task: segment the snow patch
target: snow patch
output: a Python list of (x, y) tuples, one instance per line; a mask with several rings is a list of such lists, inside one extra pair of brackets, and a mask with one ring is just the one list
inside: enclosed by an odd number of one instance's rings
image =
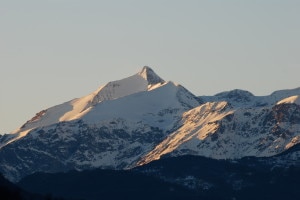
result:
[(0, 149), (5, 146), (11, 143), (24, 137), (33, 129), (27, 129), (29, 130), (18, 132), (20, 133), (10, 134), (12, 136), (9, 140), (2, 144), (0, 144)]
[(294, 103), (295, 104), (300, 105), (300, 96), (298, 95), (294, 95), (296, 96), (292, 96), (284, 99), (278, 102), (276, 105), (283, 104), (290, 104)]

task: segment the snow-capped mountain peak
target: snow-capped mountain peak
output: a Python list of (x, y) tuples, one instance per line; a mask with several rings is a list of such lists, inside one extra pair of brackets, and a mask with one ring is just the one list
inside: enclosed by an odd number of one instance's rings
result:
[(141, 92), (144, 92), (162, 87), (166, 82), (161, 78), (149, 67), (144, 66), (141, 71), (129, 77), (114, 81), (109, 82), (88, 95), (78, 98), (44, 110), (36, 114), (32, 119), (27, 121), (21, 128), (12, 133), (15, 133), (38, 127), (51, 125), (59, 122), (68, 121), (79, 119), (83, 116), (87, 114), (93, 107), (100, 103), (104, 101), (108, 101), (117, 99)]
[(165, 81), (156, 74), (150, 67), (146, 66), (144, 67), (143, 67), (141, 71), (134, 75), (120, 80), (110, 82), (103, 86), (93, 93), (94, 95), (93, 100), (92, 98), (91, 104), (92, 106), (102, 101), (107, 100), (111, 100), (130, 95), (136, 93), (149, 90), (150, 89), (155, 85), (161, 86)]
[(254, 95), (251, 93), (247, 91), (238, 89), (235, 89), (235, 90), (219, 93), (214, 96), (218, 97), (220, 100), (233, 101), (239, 103), (241, 103), (250, 102), (252, 99)]
[(143, 68), (138, 74), (146, 80), (147, 80), (150, 85), (154, 85), (160, 83), (164, 83), (165, 81), (156, 74), (150, 67), (146, 66), (143, 67)]
[[(75, 120), (80, 120), (84, 119), (88, 121), (98, 122), (102, 120), (112, 120), (108, 117), (119, 118), (127, 118), (135, 121), (143, 119), (150, 119), (149, 117), (158, 113), (162, 113), (162, 110), (174, 110), (174, 117), (187, 110), (188, 109), (198, 105), (199, 103), (196, 97), (188, 91), (183, 89), (184, 88), (170, 81), (166, 82), (161, 78), (149, 67), (145, 66), (141, 71), (129, 77), (107, 83), (88, 95), (54, 106), (37, 113), (33, 118), (29, 120), (21, 127), (12, 133), (12, 135), (2, 146), (6, 144), (10, 141), (24, 137), (30, 132), (26, 130), (32, 130), (39, 127), (43, 127), (62, 122), (69, 122)], [(164, 120), (160, 119), (161, 122), (157, 122), (158, 119), (154, 120), (147, 120), (147, 123), (154, 124), (163, 124), (172, 126), (172, 115), (170, 115), (170, 120)], [(95, 116), (92, 118), (88, 116)]]
[[(39, 166), (44, 166), (42, 162), (49, 162), (49, 159), (57, 163), (49, 168), (48, 171), (59, 170), (63, 168), (68, 169), (84, 169), (96, 167), (105, 167), (121, 169), (132, 166), (144, 155), (152, 149), (177, 126), (177, 122), (181, 120), (182, 114), (192, 108), (199, 106), (199, 102), (196, 96), (195, 96), (183, 87), (170, 81), (166, 82), (162, 79), (149, 67), (144, 67), (141, 71), (129, 77), (123, 79), (110, 82), (101, 87), (94, 92), (86, 96), (66, 102), (62, 104), (46, 109), (36, 114), (36, 116), (29, 120), (18, 130), (13, 134), (5, 136), (0, 140), (0, 168), (4, 171), (11, 173), (10, 177), (15, 178), (22, 177), (25, 173), (17, 170), (14, 172), (10, 171), (15, 167), (10, 168), (6, 168), (2, 165), (5, 161), (1, 160), (4, 156), (1, 157), (1, 153), (11, 151), (10, 147), (15, 145), (22, 149), (27, 148), (28, 154), (40, 158), (46, 158), (41, 161), (36, 161), (40, 164), (37, 168), (33, 166), (28, 169), (30, 172), (43, 170)], [(28, 161), (37, 160), (31, 157)], [(19, 164), (28, 166), (26, 162)]]

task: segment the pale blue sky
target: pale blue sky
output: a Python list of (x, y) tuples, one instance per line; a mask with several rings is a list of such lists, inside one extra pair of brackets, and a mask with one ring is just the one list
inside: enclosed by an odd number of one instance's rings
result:
[(0, 79), (1, 104), (0, 117), (0, 133), (5, 133), (17, 128), (39, 111), (49, 107), (89, 93), (109, 81), (120, 79), (136, 73), (145, 65), (149, 65), (164, 79), (180, 83), (196, 95), (211, 95), (223, 91), (238, 88), (248, 90), (256, 95), (266, 95), (276, 90), (300, 87), (300, 0), (294, 0), (171, 0), (106, 0), (0, 0), (0, 64), (1, 68)]

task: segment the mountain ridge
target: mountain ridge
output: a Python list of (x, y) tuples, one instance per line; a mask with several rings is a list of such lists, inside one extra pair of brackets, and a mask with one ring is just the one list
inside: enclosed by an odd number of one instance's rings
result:
[(0, 171), (11, 180), (16, 181), (25, 176), (38, 171), (51, 172), (57, 172), (74, 169), (81, 170), (97, 168), (110, 169), (126, 169), (151, 162), (167, 155), (172, 156), (192, 155), (209, 157), (215, 159), (238, 159), (249, 156), (266, 157), (277, 155), (300, 143), (300, 107), (298, 103), (300, 92), (300, 88), (277, 91), (268, 96), (255, 96), (251, 93), (240, 89), (219, 93), (214, 96), (196, 96), (182, 86), (171, 81), (166, 81), (159, 77), (150, 67), (144, 66), (140, 72), (126, 78), (109, 82), (88, 95), (42, 110), (29, 120), (15, 132), (0, 137)]

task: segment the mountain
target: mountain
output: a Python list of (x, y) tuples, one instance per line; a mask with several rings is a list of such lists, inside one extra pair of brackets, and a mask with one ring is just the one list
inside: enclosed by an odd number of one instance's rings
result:
[(138, 162), (139, 166), (157, 159), (166, 154), (171, 154), (172, 156), (191, 155), (205, 156), (210, 158), (221, 159), (237, 159), (248, 156), (266, 157), (275, 155), (285, 151), (296, 144), (300, 143), (300, 109), (299, 98), (300, 88), (296, 88), (298, 89), (276, 92), (269, 96), (257, 97), (246, 91), (239, 90), (235, 90), (218, 94), (212, 97), (199, 97), (205, 103), (190, 110), (184, 113), (179, 124), (179, 128), (169, 135), (149, 153)]
[[(82, 170), (98, 168), (107, 169), (130, 169), (136, 166), (141, 166), (167, 156), (175, 157), (187, 155), (203, 156), (214, 159), (240, 159), (247, 156), (268, 157), (280, 154), (300, 143), (300, 107), (299, 102), (300, 88), (289, 90), (276, 91), (270, 95), (258, 97), (247, 91), (239, 90), (223, 92), (213, 96), (196, 96), (180, 85), (170, 81), (165, 81), (161, 78), (149, 67), (143, 67), (141, 71), (129, 77), (108, 83), (86, 96), (69, 101), (38, 112), (35, 116), (14, 132), (0, 137), (0, 172), (12, 181), (17, 181), (26, 176), (38, 172), (65, 172), (71, 170)], [(286, 162), (294, 163), (299, 157), (298, 153), (286, 158)]]
[(300, 152), (299, 144), (282, 154), (271, 157), (260, 158), (254, 157), (247, 157), (235, 160), (219, 160), (198, 156), (193, 156), (167, 157), (133, 169), (122, 171), (97, 169), (91, 170), (87, 170), (80, 172), (76, 171), (72, 171), (64, 173), (35, 173), (24, 178), (17, 184), (22, 188), (34, 193), (45, 195), (50, 194), (54, 197), (62, 197), (66, 199), (107, 199), (119, 199), (123, 198), (130, 199), (216, 199), (245, 199), (289, 199), (294, 200), (298, 199), (300, 192), (298, 187), (300, 183), (300, 165), (278, 164), (277, 159), (283, 161), (292, 154)]
[[(169, 86), (170, 87), (176, 87), (172, 82), (166, 82), (154, 73), (152, 69), (148, 67), (144, 67), (140, 72), (134, 75), (124, 79), (110, 82), (105, 85), (98, 88), (97, 90), (90, 94), (81, 98), (75, 99), (59, 105), (50, 108), (37, 113), (35, 117), (28, 121), (18, 130), (15, 132), (21, 133), (33, 129), (37, 127), (46, 126), (60, 122), (64, 122), (84, 118), (85, 115), (92, 113), (97, 113), (97, 112), (95, 107), (99, 107), (99, 103), (103, 104), (104, 102), (111, 101), (134, 94), (142, 92), (150, 91), (155, 88), (160, 87), (164, 88)], [(119, 109), (106, 106), (108, 110), (118, 111)], [(128, 102), (124, 102), (125, 104)], [(120, 105), (124, 107), (124, 105)], [(130, 113), (126, 113), (127, 115)]]
[(139, 73), (124, 79), (108, 83), (89, 95), (46, 109), (38, 113), (15, 132), (4, 136), (0, 138), (1, 147), (0, 152), (0, 170), (5, 176), (14, 181), (24, 176), (38, 171), (55, 172), (75, 169), (80, 170), (100, 167), (111, 169), (125, 169), (135, 165), (137, 161), (153, 148), (174, 129), (184, 112), (200, 104), (197, 97), (192, 94), (182, 86), (169, 81), (163, 81), (150, 67), (144, 67)]

